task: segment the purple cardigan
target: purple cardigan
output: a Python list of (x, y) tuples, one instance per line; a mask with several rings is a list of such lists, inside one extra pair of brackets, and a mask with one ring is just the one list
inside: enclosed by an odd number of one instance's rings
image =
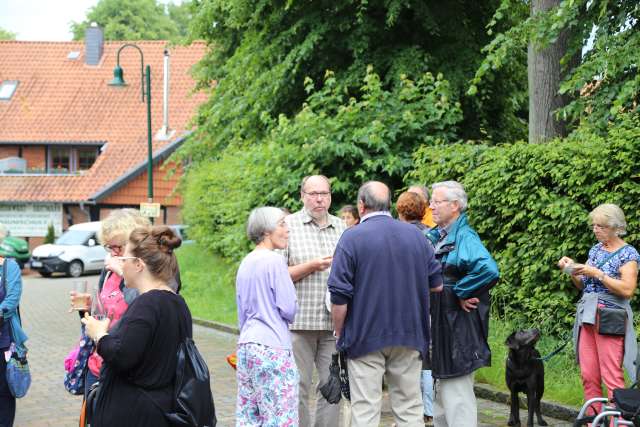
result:
[(240, 335), (237, 344), (254, 343), (276, 348), (291, 349), (291, 338), (288, 326), (293, 322), (297, 308), (297, 301), (295, 288), (289, 274), (285, 258), (281, 255), (269, 250), (254, 250), (245, 257), (239, 267), (236, 280), (236, 297)]

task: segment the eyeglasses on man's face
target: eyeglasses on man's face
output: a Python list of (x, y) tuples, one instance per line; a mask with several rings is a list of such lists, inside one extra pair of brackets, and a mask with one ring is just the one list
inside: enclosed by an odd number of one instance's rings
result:
[(329, 192), (317, 192), (315, 191), (311, 192), (307, 192), (303, 191), (303, 193), (312, 198), (316, 198), (320, 197), (323, 198), (327, 198), (332, 194)]
[(441, 200), (431, 199), (429, 203), (430, 206), (439, 206), (447, 202), (451, 202), (451, 200), (445, 199)]

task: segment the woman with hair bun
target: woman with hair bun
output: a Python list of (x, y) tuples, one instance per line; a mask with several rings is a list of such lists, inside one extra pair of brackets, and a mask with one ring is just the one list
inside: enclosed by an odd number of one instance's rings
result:
[(100, 390), (91, 422), (92, 427), (125, 425), (146, 426), (170, 426), (163, 413), (172, 411), (178, 345), (187, 337), (192, 337), (192, 318), (186, 303), (170, 286), (170, 281), (175, 275), (178, 265), (174, 251), (182, 242), (168, 226), (136, 228), (130, 235), (123, 254), (114, 258), (120, 262), (126, 286), (137, 290), (139, 295), (130, 305), (116, 326), (109, 330), (109, 319), (98, 320), (86, 314), (83, 320), (88, 335), (96, 342), (97, 352), (104, 360), (100, 380)]

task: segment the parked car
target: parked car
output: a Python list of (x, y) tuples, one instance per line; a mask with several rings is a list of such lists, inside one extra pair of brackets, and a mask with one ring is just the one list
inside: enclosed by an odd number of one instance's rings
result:
[(16, 237), (10, 236), (6, 236), (0, 244), (0, 256), (5, 257), (10, 257), (15, 259), (18, 263), (21, 269), (24, 268), (25, 263), (30, 260), (30, 256), (28, 244), (26, 240)]
[(177, 224), (175, 225), (169, 225), (173, 230), (181, 239), (183, 244), (189, 244), (194, 242), (194, 240), (190, 239), (188, 231), (189, 225)]
[(100, 227), (100, 222), (90, 222), (73, 225), (58, 238), (54, 244), (47, 244), (36, 247), (33, 251), (30, 264), (31, 269), (38, 271), (44, 277), (49, 277), (55, 272), (60, 272), (72, 277), (80, 277), (84, 272), (99, 271), (103, 268), (107, 252), (97, 241), (96, 234)]

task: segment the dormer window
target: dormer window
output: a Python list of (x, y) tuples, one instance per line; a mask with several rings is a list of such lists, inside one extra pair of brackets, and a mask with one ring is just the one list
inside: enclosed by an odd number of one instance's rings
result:
[(18, 85), (19, 81), (15, 80), (7, 80), (0, 83), (0, 100), (7, 101), (11, 99)]
[(96, 160), (99, 154), (99, 147), (95, 146), (78, 147), (78, 146), (62, 146), (49, 146), (47, 154), (48, 159), (47, 164), (47, 173), (52, 174), (72, 174), (81, 173), (90, 169)]

